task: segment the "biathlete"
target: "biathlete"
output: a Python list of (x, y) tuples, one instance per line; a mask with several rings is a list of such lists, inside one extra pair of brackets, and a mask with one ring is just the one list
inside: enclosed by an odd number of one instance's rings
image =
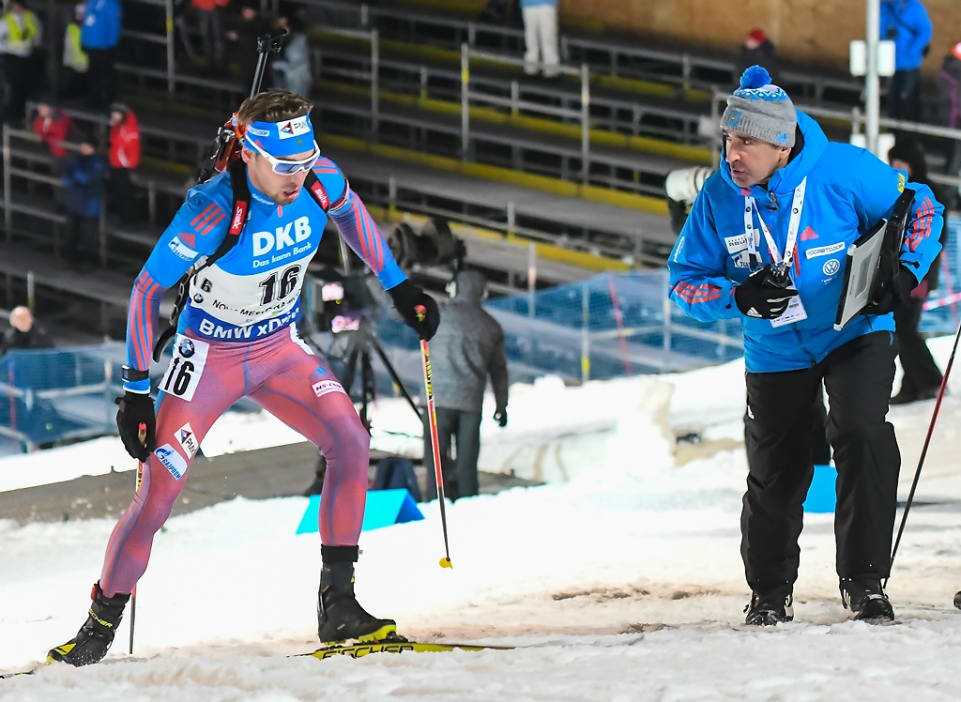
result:
[[(432, 338), (440, 320), (436, 303), (402, 273), (364, 205), (335, 163), (321, 156), (309, 116), (311, 103), (291, 92), (269, 91), (243, 101), (234, 119), (243, 147), (228, 169), (190, 190), (133, 284), (127, 327), (127, 362), (123, 369), (124, 395), (118, 401), (117, 426), (127, 451), (143, 463), (143, 482), (112, 532), (87, 618), (74, 638), (50, 651), (49, 658), (79, 666), (100, 661), (108, 651), (131, 593), (147, 567), (153, 538), (168, 517), (185, 484), (192, 460), (211, 424), (241, 397), (249, 397), (316, 444), (328, 460), (319, 519), (322, 562), (318, 600), (318, 632), (321, 642), (383, 639), (395, 632), (395, 621), (370, 616), (355, 599), (353, 577), (366, 496), (370, 438), (340, 382), (299, 336), (295, 328), (303, 280), (330, 216), (344, 239), (377, 276), (404, 320), (424, 339)], [(159, 383), (156, 414), (148, 376), (161, 295), (185, 275), (189, 281), (168, 369)]]

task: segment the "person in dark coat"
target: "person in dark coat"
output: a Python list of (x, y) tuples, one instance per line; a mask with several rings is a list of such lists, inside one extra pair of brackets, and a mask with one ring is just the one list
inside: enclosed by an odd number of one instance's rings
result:
[(11, 327), (0, 339), (0, 357), (12, 350), (43, 349), (53, 347), (53, 343), (44, 331), (37, 325), (29, 308), (22, 306), (18, 306), (12, 309), (9, 318)]
[(753, 65), (762, 65), (767, 69), (773, 83), (777, 83), (779, 76), (775, 45), (761, 28), (753, 28), (746, 34), (740, 50), (740, 54), (735, 67), (736, 71), (736, 76), (740, 76), (747, 68)]
[[(936, 78), (937, 100), (937, 123), (951, 129), (961, 129), (961, 42), (958, 42), (945, 56)], [(945, 145), (947, 164), (946, 170), (949, 175), (957, 176), (961, 171), (961, 143), (954, 139), (948, 138)]]
[[(890, 400), (891, 404), (903, 404), (936, 397), (943, 377), (919, 331), (919, 325), (925, 301), (930, 291), (938, 288), (941, 257), (940, 251), (922, 281), (894, 310), (896, 329), (895, 333), (899, 355), (903, 371), (903, 378), (899, 392)], [(892, 167), (906, 171), (909, 181), (927, 184), (938, 196), (938, 188), (928, 179), (925, 155), (919, 144), (913, 140), (901, 140), (888, 152), (888, 161)], [(944, 226), (941, 232), (940, 240), (943, 250), (948, 234), (948, 227)], [(944, 216), (948, 216), (946, 206)]]
[[(483, 397), (489, 374), (494, 393), (496, 406), (494, 418), (502, 428), (507, 425), (508, 378), (503, 331), (497, 321), (481, 307), (486, 290), (486, 280), (479, 271), (463, 270), (455, 277), (455, 296), (442, 310), (443, 321), (431, 343), (432, 382), (435, 399), (439, 442), (445, 481), (445, 494), (452, 499), (478, 494), (477, 462), (480, 444), (479, 430), (482, 414)], [(425, 426), (425, 462), (428, 478), (427, 495), (437, 493), (429, 429)], [(456, 445), (456, 460), (450, 459), (451, 438)]]
[(90, 139), (82, 139), (80, 145), (80, 153), (69, 162), (63, 176), (64, 190), (64, 203), (68, 212), (68, 224), (63, 243), (63, 256), (71, 266), (81, 268), (97, 262), (97, 236), (101, 212), (104, 206), (105, 192), (105, 183), (108, 173), (106, 161), (98, 155)]

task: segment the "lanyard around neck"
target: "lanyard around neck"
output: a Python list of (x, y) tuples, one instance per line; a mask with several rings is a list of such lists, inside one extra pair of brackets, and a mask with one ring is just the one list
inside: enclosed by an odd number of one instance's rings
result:
[(806, 176), (794, 191), (791, 215), (789, 221), (788, 234), (783, 257), (779, 252), (770, 231), (762, 217), (753, 196), (745, 196), (744, 219), (745, 232), (747, 236), (749, 251), (756, 253), (754, 242), (754, 229), (752, 212), (756, 211), (759, 224), (764, 237), (772, 260), (775, 265), (784, 263), (786, 267), (790, 267), (793, 261), (793, 252), (796, 244), (806, 189)]

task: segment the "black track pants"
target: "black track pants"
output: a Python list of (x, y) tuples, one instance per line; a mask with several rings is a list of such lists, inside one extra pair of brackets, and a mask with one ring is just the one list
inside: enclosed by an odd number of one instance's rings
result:
[(835, 529), (837, 551), (836, 566), (839, 577), (874, 576), (883, 578), (888, 575), (900, 457), (892, 425), (885, 421), (894, 374), (892, 334), (876, 331), (845, 344), (812, 368), (790, 372), (746, 374), (748, 405), (746, 442), (749, 470), (741, 517), (742, 553), (747, 581), (754, 591), (763, 592), (795, 583), (799, 562), (798, 538), (802, 527), (802, 505), (812, 478), (812, 407), (822, 378), (829, 402), (827, 433), (838, 472)]

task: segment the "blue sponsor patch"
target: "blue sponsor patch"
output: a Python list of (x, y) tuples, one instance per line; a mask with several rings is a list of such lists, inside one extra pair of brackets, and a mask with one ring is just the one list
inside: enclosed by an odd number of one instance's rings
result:
[(169, 444), (165, 444), (157, 448), (153, 453), (167, 469), (174, 478), (178, 480), (182, 478), (186, 471), (187, 467), (185, 459)]

